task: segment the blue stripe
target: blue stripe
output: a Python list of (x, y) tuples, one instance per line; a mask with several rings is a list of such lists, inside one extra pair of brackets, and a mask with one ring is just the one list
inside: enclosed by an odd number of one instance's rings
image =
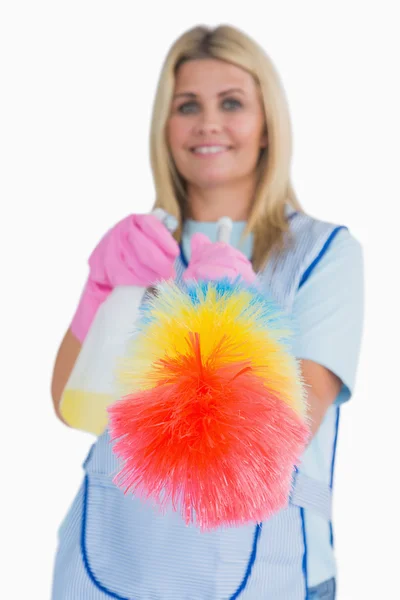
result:
[(258, 542), (261, 533), (262, 527), (262, 522), (256, 526), (254, 537), (252, 552), (250, 558), (244, 578), (237, 591), (231, 596), (229, 600), (235, 600), (242, 593), (246, 586), (252, 570), (254, 563), (256, 559)]
[(320, 252), (314, 260), (304, 272), (299, 285), (299, 290), (303, 286), (308, 279), (312, 272), (324, 255), (329, 248), (333, 240), (336, 236), (340, 230), (348, 228), (344, 226), (339, 226), (333, 230), (328, 238), (325, 243)]
[[(335, 433), (333, 446), (332, 457), (331, 467), (330, 480), (330, 485), (331, 491), (333, 488), (333, 484), (335, 464), (338, 435), (339, 428), (340, 414), (340, 409), (338, 406), (336, 409), (336, 414)], [(330, 528), (330, 541), (332, 548), (334, 545), (333, 524), (331, 519), (329, 524)]]
[(183, 264), (186, 269), (188, 266), (188, 262), (184, 254), (183, 247), (181, 243), (180, 246), (180, 257)]
[(83, 507), (82, 516), (81, 539), (81, 549), (84, 565), (88, 575), (94, 585), (103, 592), (107, 594), (111, 597), (115, 598), (119, 600), (132, 600), (132, 599), (121, 596), (109, 590), (105, 587), (97, 580), (92, 571), (89, 562), (86, 549), (86, 541), (85, 543), (86, 534), (88, 495), (88, 475), (86, 475), (84, 481), (84, 488)]
[(307, 555), (307, 540), (305, 522), (305, 517), (304, 508), (299, 508), (300, 512), (303, 538), (304, 550), (302, 566), (303, 575), (304, 579), (305, 591), (305, 600), (308, 600), (309, 595), (308, 592), (308, 578)]
[(334, 438), (333, 448), (332, 459), (331, 467), (330, 484), (331, 490), (333, 487), (333, 483), (334, 473), (336, 454), (338, 435), (339, 428), (340, 414), (340, 409), (338, 406), (336, 409), (335, 437)]

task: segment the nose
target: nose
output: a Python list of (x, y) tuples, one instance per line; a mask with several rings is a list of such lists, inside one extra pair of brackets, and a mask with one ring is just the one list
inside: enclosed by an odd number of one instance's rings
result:
[(203, 123), (199, 123), (197, 127), (196, 128), (196, 134), (203, 136), (218, 134), (221, 130), (221, 126), (215, 123), (205, 122)]
[(217, 134), (221, 132), (222, 126), (219, 116), (215, 111), (211, 110), (204, 110), (200, 115), (195, 127), (195, 133), (202, 136)]

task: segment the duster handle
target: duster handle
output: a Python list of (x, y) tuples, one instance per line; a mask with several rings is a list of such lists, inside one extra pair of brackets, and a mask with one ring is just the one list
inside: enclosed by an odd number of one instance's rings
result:
[(232, 219), (228, 217), (223, 217), (218, 220), (217, 238), (218, 242), (223, 242), (229, 244), (231, 234), (233, 225)]

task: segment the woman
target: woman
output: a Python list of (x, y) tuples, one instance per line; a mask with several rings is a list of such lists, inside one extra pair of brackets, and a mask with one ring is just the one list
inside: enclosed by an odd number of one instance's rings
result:
[[(295, 348), (307, 386), (312, 439), (299, 466), (290, 505), (261, 526), (230, 528), (207, 533), (186, 526), (174, 512), (162, 515), (139, 499), (125, 497), (111, 482), (116, 467), (106, 431), (97, 439), (85, 463), (85, 479), (60, 531), (60, 544), (55, 567), (53, 599), (95, 600), (108, 598), (218, 600), (223, 599), (268, 600), (334, 599), (336, 578), (331, 517), (331, 491), (340, 406), (352, 395), (360, 343), (362, 323), (362, 255), (360, 245), (346, 229), (307, 216), (300, 207), (290, 182), (291, 130), (286, 98), (271, 61), (253, 41), (236, 29), (224, 26), (212, 30), (199, 26), (184, 34), (171, 48), (162, 71), (154, 105), (151, 136), (151, 154), (158, 206), (177, 218), (179, 225), (173, 237), (153, 215), (131, 215), (107, 232), (89, 259), (90, 273), (79, 306), (57, 356), (51, 390), (58, 415), (60, 397), (97, 309), (117, 284), (149, 285), (176, 274), (178, 279), (240, 275), (250, 282), (259, 271), (263, 285), (299, 324)], [(215, 245), (217, 220), (226, 215), (234, 221), (230, 247)]]

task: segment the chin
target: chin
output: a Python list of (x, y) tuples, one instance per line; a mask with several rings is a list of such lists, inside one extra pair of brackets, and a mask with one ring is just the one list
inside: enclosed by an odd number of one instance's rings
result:
[(193, 185), (199, 188), (204, 189), (209, 189), (215, 187), (219, 187), (223, 185), (229, 185), (235, 182), (238, 178), (238, 172), (233, 173), (209, 172), (201, 175), (194, 176), (189, 179)]

